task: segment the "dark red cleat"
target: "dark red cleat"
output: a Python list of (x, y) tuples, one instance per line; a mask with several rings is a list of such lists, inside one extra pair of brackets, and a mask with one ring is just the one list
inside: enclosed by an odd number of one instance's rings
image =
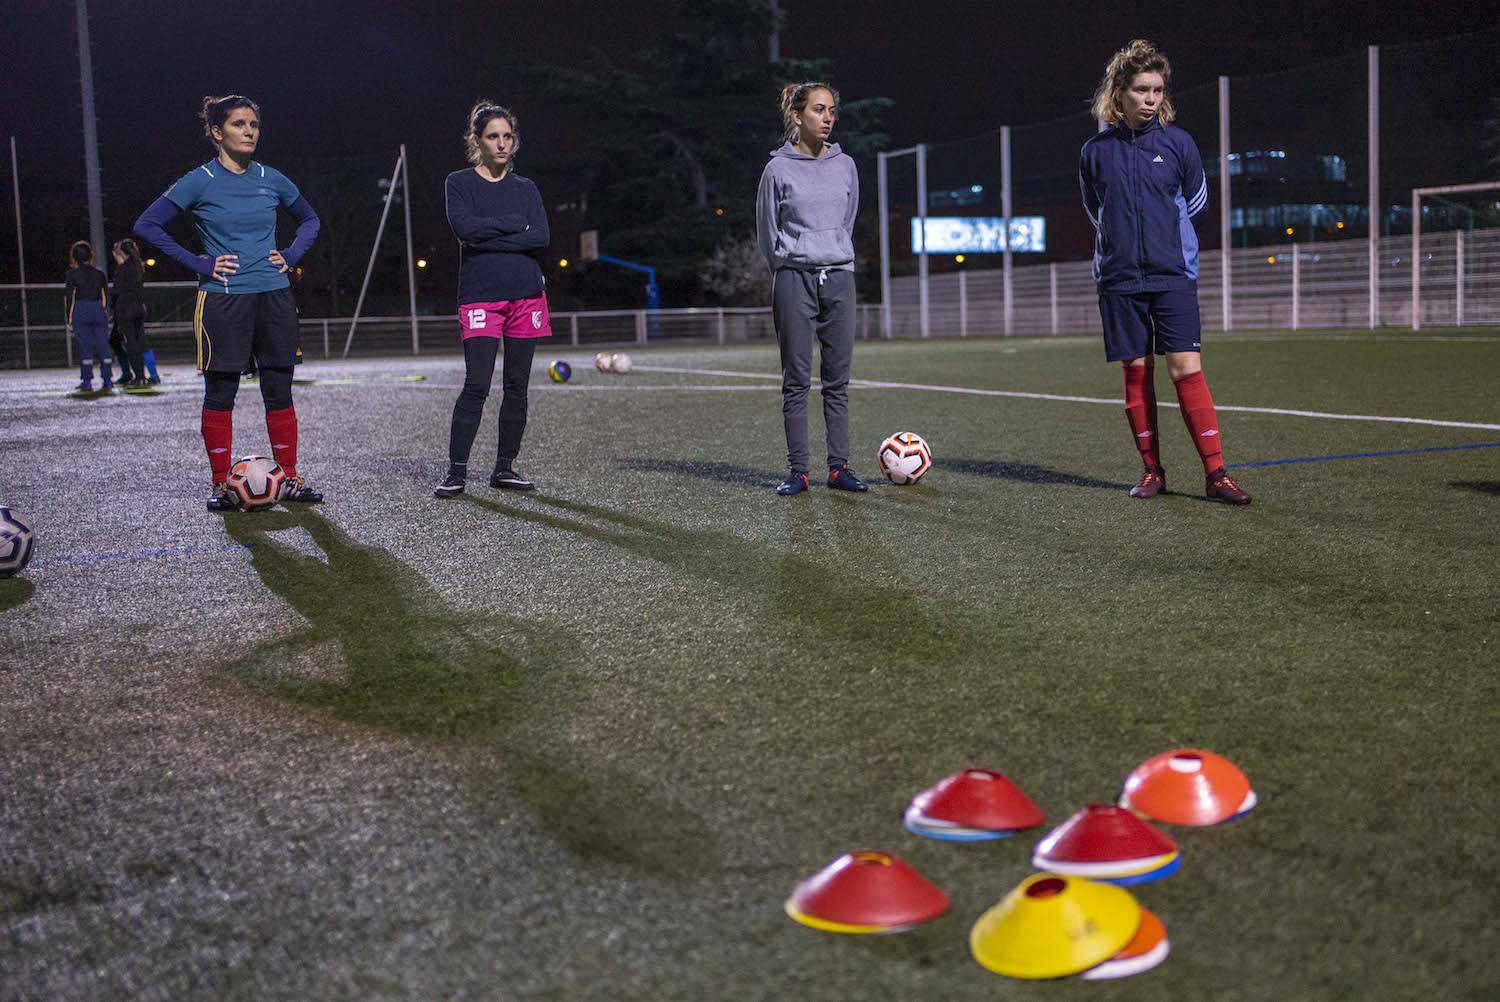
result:
[(1130, 496), (1136, 498), (1151, 498), (1156, 497), (1165, 492), (1166, 488), (1164, 468), (1159, 466), (1145, 468), (1137, 485), (1130, 489)]
[(1222, 466), (1206, 476), (1206, 498), (1234, 505), (1249, 505), (1252, 497), (1232, 480)]

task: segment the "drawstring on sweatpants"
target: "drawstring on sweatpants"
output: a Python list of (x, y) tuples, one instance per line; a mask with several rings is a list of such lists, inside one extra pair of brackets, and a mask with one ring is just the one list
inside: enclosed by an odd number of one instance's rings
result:
[(818, 271), (818, 283), (821, 287), (825, 283), (828, 270), (827, 268), (820, 268)]

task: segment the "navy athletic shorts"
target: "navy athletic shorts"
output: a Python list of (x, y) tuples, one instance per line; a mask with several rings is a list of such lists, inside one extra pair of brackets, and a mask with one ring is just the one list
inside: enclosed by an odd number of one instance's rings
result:
[(194, 324), (198, 350), (197, 368), (201, 371), (241, 373), (253, 352), (260, 366), (277, 368), (294, 366), (302, 361), (298, 315), (291, 288), (284, 288), (262, 292), (234, 294), (198, 293)]
[(1196, 289), (1126, 294), (1100, 293), (1099, 300), (1107, 361), (1124, 361), (1172, 352), (1201, 352), (1201, 324)]

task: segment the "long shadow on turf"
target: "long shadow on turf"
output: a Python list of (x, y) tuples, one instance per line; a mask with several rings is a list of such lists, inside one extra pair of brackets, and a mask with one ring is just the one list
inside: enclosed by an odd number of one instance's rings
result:
[(18, 607), (30, 599), (35, 590), (35, 585), (30, 581), (18, 578), (0, 579), (0, 613)]
[(690, 476), (700, 479), (740, 486), (763, 488), (774, 486), (780, 479), (780, 473), (715, 461), (633, 457), (619, 459), (619, 465), (636, 472), (649, 473), (666, 473)]
[(998, 479), (1002, 479), (1033, 484), (1050, 484), (1097, 489), (1118, 490), (1128, 490), (1134, 484), (1112, 482), (1051, 469), (1033, 464), (962, 458), (942, 458), (934, 461), (934, 466), (941, 469)]
[[(482, 625), (450, 612), (423, 578), (379, 548), (359, 544), (314, 511), (234, 514), (224, 520), (230, 536), (250, 548), (252, 565), (266, 585), (311, 623), (307, 629), (260, 649), (222, 670), (256, 690), (353, 724), (458, 748), (469, 746), (497, 749), (504, 777), (550, 835), (582, 857), (662, 872), (696, 872), (716, 849), (700, 819), (661, 800), (635, 778), (598, 760), (575, 765), (521, 746), (506, 736), (516, 723), (568, 712), (569, 684), (559, 676), (578, 655), (576, 643), (552, 626), (487, 614)], [(314, 647), (336, 642), (346, 665), (339, 677), (287, 667), (317, 657)], [(305, 529), (328, 560), (302, 553), (275, 539), (274, 532), (297, 527)], [(475, 767), (481, 809), (493, 801), (493, 776)]]
[(1449, 486), (1492, 496), (1500, 496), (1500, 481), (1488, 481), (1459, 480), (1448, 482)]

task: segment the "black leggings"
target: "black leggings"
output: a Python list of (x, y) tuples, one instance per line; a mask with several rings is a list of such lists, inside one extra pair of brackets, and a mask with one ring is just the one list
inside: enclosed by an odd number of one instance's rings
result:
[[(265, 407), (268, 412), (292, 407), (293, 367), (272, 368), (263, 366), (260, 371), (261, 391)], [(240, 380), (240, 374), (209, 370), (204, 373), (205, 389), (203, 409), (211, 411), (232, 411)]]
[(464, 386), (454, 406), (451, 425), (449, 459), (452, 466), (466, 466), (490, 388), (501, 341), (504, 345), (502, 380), (503, 392), (498, 421), (497, 468), (509, 468), (518, 455), (527, 420), (529, 380), (537, 338), (516, 338), (470, 337), (463, 342), (466, 369)]

